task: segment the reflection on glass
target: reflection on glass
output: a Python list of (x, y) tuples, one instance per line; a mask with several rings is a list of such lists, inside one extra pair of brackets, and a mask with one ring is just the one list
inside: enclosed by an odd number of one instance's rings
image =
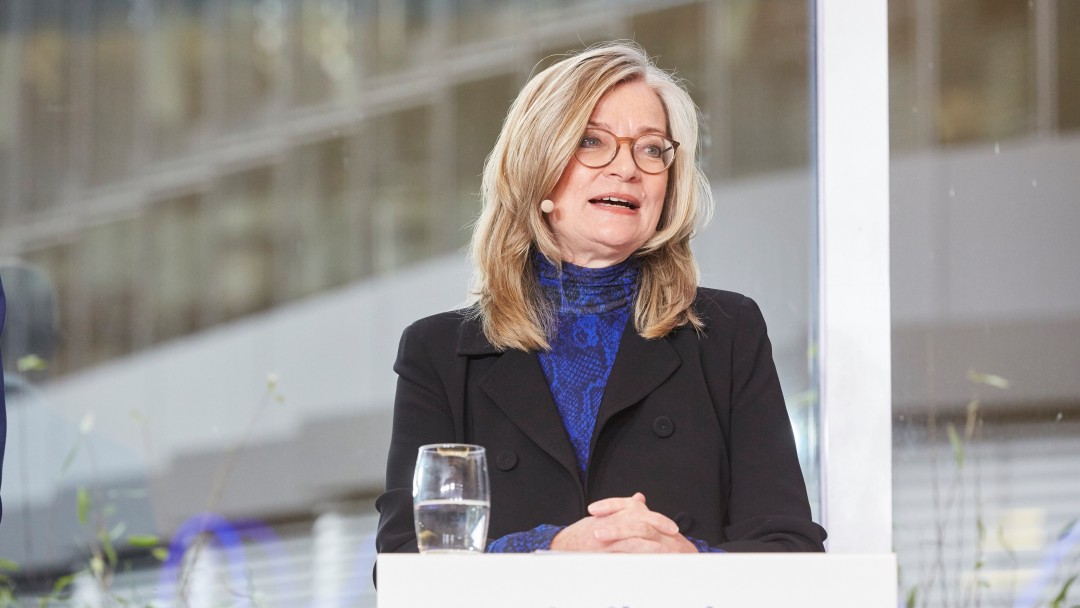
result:
[(286, 6), (282, 0), (243, 0), (238, 2), (226, 2), (215, 5), (214, 10), (220, 20), (214, 43), (214, 59), (223, 65), (220, 96), (216, 101), (224, 106), (224, 122), (230, 128), (247, 127), (262, 117), (269, 108), (271, 95), (278, 84), (286, 43)]
[(273, 272), (274, 202), (271, 197), (272, 177), (270, 168), (260, 168), (225, 178), (214, 196), (211, 227), (212, 264), (209, 279), (211, 287), (210, 314), (213, 321), (219, 322), (266, 309), (273, 301)]
[(373, 128), (375, 135), (373, 149), (379, 151), (376, 159), (379, 169), (375, 176), (375, 199), (373, 213), (373, 224), (376, 228), (374, 254), (376, 271), (384, 270), (422, 259), (432, 252), (434, 229), (430, 180), (433, 171), (430, 146), (431, 112), (427, 106), (400, 111), (380, 118)]
[[(23, 114), (14, 123), (20, 126), (20, 149), (16, 151), (21, 170), (13, 185), (24, 200), (23, 209), (38, 210), (57, 205), (63, 200), (65, 181), (70, 179), (72, 126), (74, 115), (72, 104), (72, 58), (76, 41), (64, 31), (67, 16), (66, 3), (59, 0), (47, 0), (23, 6), (29, 12), (28, 20), (38, 25), (24, 34), (21, 52), (17, 56), (19, 60), (19, 109)], [(6, 40), (12, 34), (0, 32)]]
[(76, 163), (89, 163), (88, 171), (91, 184), (97, 185), (107, 183), (125, 175), (130, 165), (138, 161), (134, 156), (136, 115), (137, 85), (140, 52), (138, 32), (131, 26), (138, 22), (133, 8), (111, 3), (91, 3), (92, 27), (96, 34), (88, 41), (90, 57), (84, 57), (82, 48), (73, 60), (82, 76), (75, 79), (77, 86), (90, 88), (92, 118), (84, 125), (90, 128), (76, 140), (80, 145), (85, 137), (89, 137), (89, 149), (76, 145)]
[(151, 141), (145, 144), (155, 146), (157, 156), (170, 158), (188, 150), (193, 140), (206, 127), (208, 79), (207, 67), (211, 33), (201, 26), (200, 18), (209, 0), (192, 0), (182, 4), (166, 3), (160, 7), (155, 36), (144, 36), (140, 76), (145, 84), (138, 97), (151, 133)]
[(1058, 125), (1062, 130), (1073, 131), (1080, 131), (1080, 3), (1070, 0), (1058, 0), (1055, 4), (1057, 24), (1056, 37), (1059, 47), (1056, 57), (1057, 65), (1056, 81), (1057, 91)]
[(160, 202), (150, 209), (146, 230), (155, 237), (147, 244), (148, 254), (143, 263), (150, 267), (143, 270), (151, 287), (144, 296), (153, 319), (151, 338), (152, 342), (160, 342), (193, 332), (201, 326), (202, 309), (209, 295), (204, 279), (210, 262), (205, 254), (209, 244), (206, 231), (207, 215), (201, 206), (201, 197), (190, 195)]
[(467, 227), (479, 213), (480, 177), (484, 161), (495, 144), (501, 124), (498, 120), (491, 120), (495, 116), (505, 116), (521, 82), (515, 74), (498, 76), (484, 80), (461, 83), (454, 88), (452, 103), (455, 112), (452, 123), (454, 132), (452, 150), (442, 151), (448, 155), (455, 168), (456, 200), (444, 202), (452, 210), (447, 215), (453, 226), (458, 228), (448, 240), (451, 248), (462, 247), (468, 239)]
[(937, 73), (939, 91), (937, 123), (940, 142), (948, 144), (981, 139), (1012, 136), (1032, 129), (1035, 123), (1033, 42), (1031, 22), (1034, 12), (1028, 4), (1017, 2), (998, 2), (994, 0), (960, 0), (941, 4), (938, 28), (947, 34), (940, 37), (940, 69)]
[(295, 57), (292, 87), (294, 100), (300, 104), (316, 103), (351, 97), (357, 92), (357, 70), (355, 58), (356, 52), (353, 29), (349, 25), (355, 21), (352, 4), (346, 0), (304, 0), (295, 4), (295, 23), (292, 28), (294, 35)]

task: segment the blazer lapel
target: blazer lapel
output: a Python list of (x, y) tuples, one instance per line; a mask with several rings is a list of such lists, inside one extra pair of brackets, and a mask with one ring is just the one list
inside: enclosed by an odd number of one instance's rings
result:
[[(498, 359), (478, 382), (480, 387), (504, 414), (535, 443), (558, 462), (575, 477), (579, 477), (577, 461), (537, 356), (533, 353), (516, 350), (508, 350), (498, 355)], [(495, 354), (499, 353), (483, 337), (482, 332), (477, 326), (461, 333), (458, 354)]]
[(602, 397), (591, 445), (595, 447), (596, 440), (604, 425), (617, 413), (641, 401), (672, 375), (681, 366), (681, 359), (677, 351), (666, 338), (648, 340), (640, 336), (635, 329), (632, 316), (625, 331)]

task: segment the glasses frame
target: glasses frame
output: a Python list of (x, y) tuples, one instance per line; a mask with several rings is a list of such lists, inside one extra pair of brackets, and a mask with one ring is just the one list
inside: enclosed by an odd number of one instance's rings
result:
[[(576, 160), (586, 167), (597, 169), (603, 168), (611, 164), (617, 157), (623, 143), (629, 144), (629, 151), (632, 160), (637, 168), (644, 173), (652, 175), (660, 174), (668, 170), (673, 165), (680, 143), (666, 136), (659, 135), (655, 133), (646, 133), (637, 137), (621, 137), (606, 129), (598, 127), (588, 127), (587, 131), (601, 131), (610, 135), (615, 139), (616, 143), (613, 153), (609, 159), (601, 164), (597, 165), (592, 165), (587, 163), (578, 157), (579, 149), (575, 151), (574, 156)], [(650, 171), (642, 167), (638, 162), (634, 152), (634, 146), (639, 139), (651, 136), (657, 136), (671, 143), (671, 160), (660, 171)]]

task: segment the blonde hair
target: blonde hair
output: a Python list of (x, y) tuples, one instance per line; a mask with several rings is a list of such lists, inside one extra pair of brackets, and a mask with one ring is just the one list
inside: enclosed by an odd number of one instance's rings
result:
[(475, 267), (473, 294), (486, 339), (499, 349), (546, 350), (553, 314), (540, 289), (531, 255), (534, 249), (558, 266), (561, 262), (559, 244), (538, 205), (552, 191), (572, 156), (597, 102), (611, 88), (621, 83), (643, 81), (656, 92), (666, 111), (670, 137), (681, 143), (669, 172), (667, 195), (655, 234), (633, 255), (640, 259), (639, 283), (634, 315), (636, 331), (645, 338), (660, 338), (685, 323), (699, 329), (703, 326), (692, 308), (699, 275), (688, 241), (712, 211), (712, 196), (707, 180), (695, 161), (698, 138), (697, 110), (691, 98), (674, 77), (655, 66), (639, 46), (629, 41), (599, 44), (557, 62), (530, 79), (511, 105), (496, 144), (485, 163), (481, 187), (482, 211), (473, 232), (470, 249)]

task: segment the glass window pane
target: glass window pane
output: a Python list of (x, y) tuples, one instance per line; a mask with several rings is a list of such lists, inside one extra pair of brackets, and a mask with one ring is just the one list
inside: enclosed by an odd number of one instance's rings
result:
[(1017, 2), (1000, 2), (996, 0), (958, 0), (940, 4), (938, 29), (942, 34), (937, 42), (940, 50), (940, 70), (936, 71), (939, 89), (937, 127), (940, 141), (947, 144), (1014, 136), (1032, 130), (1035, 124), (1034, 83), (1034, 47), (1030, 22), (1034, 15), (1028, 3)]
[[(968, 1), (935, 3), (941, 19), (889, 24), (909, 31), (917, 56), (939, 47), (941, 71), (917, 64), (900, 78), (916, 78), (902, 87), (940, 91), (936, 141), (909, 154), (893, 156), (891, 167), (891, 254), (894, 439), (893, 454), (894, 539), (900, 567), (901, 597), (915, 596), (918, 606), (995, 605), (1049, 605), (1074, 574), (1080, 484), (1073, 470), (1080, 470), (1080, 383), (1075, 372), (1080, 355), (1080, 245), (1073, 232), (1080, 223), (1080, 206), (1076, 205), (1080, 142), (1061, 133), (1034, 131), (1032, 4)], [(909, 115), (910, 105), (894, 95), (890, 113)], [(1070, 14), (1059, 10), (1053, 28), (1061, 33)], [(1059, 71), (1058, 91), (1066, 83)], [(1073, 43), (1060, 39), (1062, 50)]]
[(136, 101), (138, 62), (141, 55), (140, 38), (137, 32), (131, 27), (135, 20), (134, 9), (127, 3), (92, 3), (94, 35), (90, 38), (91, 56), (88, 66), (90, 73), (84, 76), (90, 81), (91, 111), (87, 125), (92, 151), (88, 158), (90, 183), (97, 185), (118, 180), (128, 172), (134, 160), (134, 144), (135, 128), (139, 118)]
[(466, 44), (504, 38), (511, 32), (515, 31), (515, 26), (521, 18), (521, 2), (517, 0), (459, 0), (451, 3), (453, 13), (452, 22), (456, 44)]
[(283, 59), (286, 39), (286, 8), (282, 0), (239, 0), (220, 3), (215, 12), (220, 20), (216, 34), (215, 52), (212, 61), (222, 71), (220, 76), (221, 96), (216, 102), (223, 104), (225, 127), (230, 130), (246, 128), (261, 121), (269, 110), (270, 100), (279, 79), (280, 64)]
[(1080, 3), (1073, 0), (1058, 0), (1056, 3), (1058, 52), (1056, 56), (1057, 66), (1057, 90), (1058, 124), (1063, 131), (1080, 131)]
[(723, 84), (731, 106), (730, 113), (712, 120), (711, 129), (723, 140), (723, 131), (729, 131), (730, 147), (716, 152), (730, 155), (730, 172), (737, 176), (778, 169), (807, 166), (809, 151), (809, 117), (808, 9), (805, 3), (786, 0), (739, 0), (730, 4), (730, 19), (718, 34), (729, 41), (726, 47), (730, 64), (730, 81)]
[(202, 24), (209, 0), (191, 0), (183, 3), (164, 3), (159, 9), (159, 15), (151, 35), (146, 36), (143, 43), (142, 75), (145, 85), (140, 92), (139, 101), (146, 120), (152, 147), (158, 157), (169, 158), (188, 151), (194, 140), (205, 131), (207, 118), (208, 55), (210, 31)]
[(209, 265), (205, 254), (208, 244), (205, 226), (207, 212), (199, 196), (191, 195), (158, 202), (148, 211), (149, 249), (149, 288), (146, 296), (153, 320), (152, 342), (160, 342), (192, 333), (200, 328), (203, 315), (203, 305), (209, 295), (205, 279)]
[(303, 104), (316, 103), (353, 97), (357, 92), (358, 85), (357, 78), (358, 72), (355, 59), (356, 46), (353, 7), (347, 0), (305, 0), (295, 3), (293, 21), (294, 47), (293, 96), (296, 103)]
[(453, 231), (451, 240), (455, 246), (462, 246), (467, 242), (469, 234), (467, 227), (479, 215), (480, 205), (479, 196), (482, 171), (485, 159), (493, 148), (501, 127), (501, 121), (491, 119), (495, 116), (505, 116), (511, 102), (521, 84), (517, 75), (504, 75), (482, 80), (463, 83), (456, 86), (453, 92), (453, 105), (455, 109), (453, 147), (445, 153), (451, 157), (456, 168), (457, 200), (445, 202), (456, 206), (456, 213), (452, 214), (453, 223), (444, 229)]
[(375, 268), (380, 272), (425, 258), (431, 254), (435, 242), (432, 194), (429, 181), (432, 171), (430, 138), (431, 126), (431, 111), (428, 106), (403, 110), (379, 118), (374, 126), (374, 149), (378, 150), (378, 172), (374, 177), (375, 196), (373, 224), (375, 228)]
[(266, 309), (273, 303), (274, 288), (272, 272), (274, 249), (274, 224), (272, 194), (272, 168), (262, 167), (224, 178), (213, 198), (210, 227), (212, 251), (210, 313), (212, 322), (219, 322)]
[(70, 327), (78, 318), (77, 313), (81, 308), (81, 303), (74, 298), (77, 291), (73, 286), (79, 275), (74, 263), (74, 248), (71, 243), (60, 243), (50, 246), (25, 252), (23, 256), (28, 264), (38, 269), (52, 284), (54, 290), (56, 337), (55, 349), (52, 358), (46, 357), (47, 368), (45, 372), (49, 376), (57, 377), (81, 367), (82, 353), (73, 351)]
[(288, 299), (310, 295), (344, 284), (358, 275), (358, 241), (362, 234), (357, 219), (355, 194), (351, 192), (349, 171), (352, 161), (348, 139), (341, 137), (303, 146), (293, 152), (288, 169), (290, 184), (286, 214), (289, 218), (284, 227), (283, 251), (279, 254), (286, 270), (278, 279), (285, 283), (284, 297)]
[(71, 73), (75, 41), (65, 33), (70, 17), (66, 2), (58, 0), (45, 0), (41, 2), (24, 3), (23, 10), (29, 13), (20, 56), (19, 121), (21, 125), (19, 159), (20, 173), (13, 183), (24, 198), (23, 209), (36, 210), (54, 206), (63, 200), (66, 186), (76, 177), (71, 174), (71, 148), (74, 113)]
[(433, 3), (420, 0), (372, 0), (361, 14), (361, 21), (366, 24), (364, 37), (366, 61), (372, 72), (381, 74), (393, 72), (421, 65), (424, 61), (436, 56), (437, 31), (440, 25), (435, 20)]

